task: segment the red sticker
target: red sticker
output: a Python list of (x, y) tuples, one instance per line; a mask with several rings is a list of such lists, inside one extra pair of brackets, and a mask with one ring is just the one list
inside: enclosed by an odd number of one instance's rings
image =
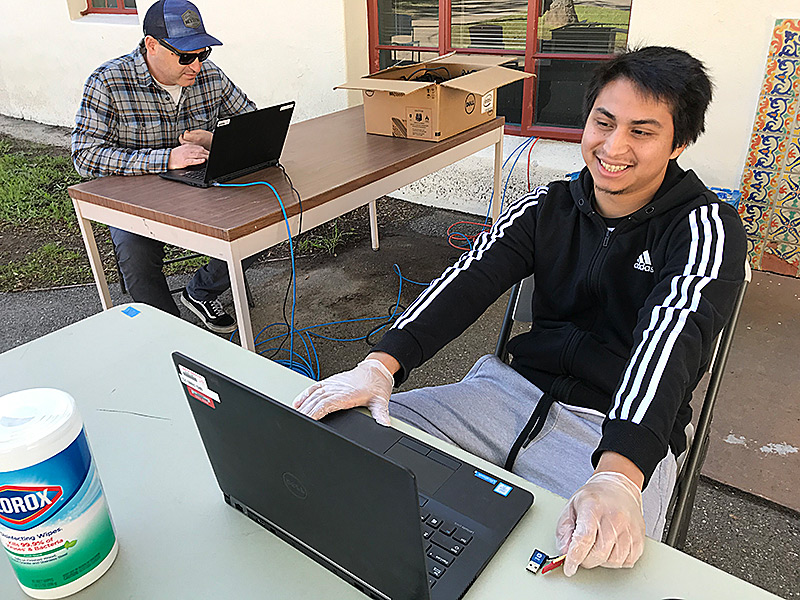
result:
[(215, 408), (213, 399), (206, 395), (191, 387), (187, 385), (187, 389), (190, 395), (196, 399), (211, 407), (211, 408)]

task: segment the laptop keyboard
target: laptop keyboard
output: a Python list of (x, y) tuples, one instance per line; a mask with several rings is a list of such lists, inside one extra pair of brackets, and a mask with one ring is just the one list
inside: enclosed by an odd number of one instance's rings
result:
[(432, 588), (454, 562), (465, 550), (473, 538), (473, 532), (444, 519), (430, 511), (426, 506), (429, 500), (420, 494), (419, 498), (421, 522), (423, 541), (429, 542), (426, 546), (426, 557), (429, 585)]
[(194, 170), (188, 171), (184, 173), (184, 177), (194, 180), (201, 181), (205, 181), (206, 169), (202, 169), (200, 170)]

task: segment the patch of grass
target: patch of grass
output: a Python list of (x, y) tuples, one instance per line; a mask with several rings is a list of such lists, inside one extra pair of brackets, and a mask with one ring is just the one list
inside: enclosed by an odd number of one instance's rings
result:
[[(74, 170), (67, 149), (22, 140), (0, 134), (0, 293), (77, 284), (90, 284), (93, 280), (67, 187), (82, 181)], [(343, 248), (369, 235), (365, 206), (346, 216), (343, 220), (322, 225), (297, 237), (295, 243), (295, 254), (334, 255)], [(94, 223), (94, 231), (107, 279), (111, 284), (118, 281), (112, 242), (107, 227)], [(207, 262), (207, 256), (165, 265), (164, 272), (168, 275), (192, 273)], [(288, 257), (288, 242), (266, 250), (264, 260)], [(166, 259), (189, 254), (185, 249), (166, 246)]]
[(407, 13), (416, 17), (425, 16), (437, 16), (439, 7), (438, 0), (396, 0), (393, 4), (392, 8), (395, 13)]
[(27, 254), (23, 260), (0, 264), (0, 291), (12, 291), (47, 286), (67, 285), (92, 281), (91, 271), (87, 260), (84, 254), (66, 249), (55, 243), (48, 243)]
[[(43, 287), (88, 283), (92, 281), (91, 269), (83, 247), (72, 202), (67, 193), (67, 187), (83, 180), (75, 171), (67, 150), (8, 137), (0, 136), (0, 231), (21, 228), (36, 235), (16, 237), (19, 243), (9, 257), (8, 241), (4, 249), (0, 243), (0, 291), (14, 291)], [(109, 283), (117, 280), (110, 237), (106, 226), (94, 226), (95, 233)], [(206, 263), (208, 258), (203, 257), (167, 265), (164, 270), (167, 275), (190, 273)], [(187, 254), (187, 250), (166, 246), (166, 259)]]
[[(580, 22), (591, 24), (608, 26), (627, 29), (631, 10), (587, 5), (576, 5), (575, 10)], [(505, 49), (514, 50), (524, 50), (527, 33), (527, 13), (521, 12), (516, 15), (510, 15), (481, 21), (481, 24), (495, 24), (502, 26), (502, 38)], [(451, 33), (453, 46), (457, 48), (468, 48), (472, 46), (469, 28), (470, 24), (463, 25), (453, 24)], [(552, 36), (552, 26), (546, 23), (544, 15), (539, 17), (538, 35), (541, 40), (550, 40)], [(626, 32), (618, 32), (615, 41), (617, 47), (624, 47), (627, 37)]]
[(319, 227), (315, 229), (311, 232), (300, 236), (296, 239), (296, 254), (309, 254), (318, 251), (322, 251), (334, 256), (337, 249), (344, 241), (345, 237), (355, 234), (351, 231), (340, 231), (337, 219), (329, 224)]
[[(164, 271), (165, 275), (172, 275), (177, 274), (192, 273), (199, 268), (205, 265), (209, 259), (205, 256), (200, 256), (196, 258), (192, 258), (164, 265)], [(166, 245), (165, 248), (165, 260), (171, 260), (180, 258), (184, 256), (191, 256), (191, 252), (182, 248)]]
[(603, 7), (588, 5), (576, 5), (575, 8), (579, 21), (595, 24), (613, 25), (621, 27), (627, 26), (630, 18), (630, 9)]
[(630, 18), (630, 9), (602, 7), (587, 5), (579, 5), (575, 7), (578, 17), (581, 22), (611, 26), (618, 29), (623, 29), (626, 31), (617, 31), (615, 38), (615, 49), (622, 50), (626, 47), (628, 35), (627, 31)]
[[(521, 13), (517, 15), (512, 15), (481, 21), (483, 25), (494, 24), (502, 26), (502, 41), (505, 49), (525, 50), (525, 44), (527, 25), (527, 17), (526, 13)], [(453, 23), (451, 33), (452, 45), (456, 48), (468, 48), (473, 46), (469, 29), (472, 24), (459, 25)]]
[(32, 150), (15, 147), (7, 140), (0, 140), (0, 221), (14, 225), (33, 223), (40, 227), (50, 222), (66, 223), (72, 228), (77, 228), (76, 219), (71, 201), (67, 193), (67, 187), (82, 180), (76, 172), (69, 157), (49, 155)]
[[(630, 9), (619, 8), (600, 7), (588, 5), (576, 5), (575, 9), (579, 22), (596, 25), (609, 26), (617, 28), (627, 28), (630, 16)], [(545, 23), (545, 17), (540, 15), (538, 28), (539, 38), (544, 40), (548, 40), (552, 39), (552, 26)], [(617, 48), (623, 48), (627, 39), (627, 32), (617, 32), (615, 43)]]

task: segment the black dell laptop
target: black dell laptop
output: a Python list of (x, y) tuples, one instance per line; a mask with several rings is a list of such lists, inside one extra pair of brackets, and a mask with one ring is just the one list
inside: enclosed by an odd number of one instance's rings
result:
[(227, 503), (345, 580), (371, 598), (383, 600), (456, 600), (462, 597), (534, 501), (531, 493), (394, 429), (376, 424), (371, 417), (354, 410), (334, 413), (319, 422), (180, 353), (171, 354), (212, 467)]
[(264, 168), (276, 165), (279, 161), (287, 135), (295, 103), (294, 101), (219, 120), (216, 125), (208, 160), (204, 163), (195, 167), (167, 171), (160, 174), (163, 178), (205, 188), (243, 176)]

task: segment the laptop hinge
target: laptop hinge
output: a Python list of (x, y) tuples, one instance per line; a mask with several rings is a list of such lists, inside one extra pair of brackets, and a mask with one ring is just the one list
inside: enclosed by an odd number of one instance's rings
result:
[(272, 160), (263, 163), (251, 166), (217, 178), (212, 179), (208, 182), (211, 184), (216, 183), (221, 183), (235, 179), (240, 176), (256, 172), (257, 171), (274, 166), (278, 164), (278, 160)]
[(227, 494), (225, 494), (225, 499), (230, 505), (239, 510), (245, 515), (278, 536), (307, 554), (315, 557), (332, 571), (345, 574), (347, 578), (358, 583), (355, 587), (362, 587), (367, 589), (362, 591), (370, 593), (384, 600), (392, 600), (391, 598), (370, 584), (326, 556), (304, 542), (281, 527)]

